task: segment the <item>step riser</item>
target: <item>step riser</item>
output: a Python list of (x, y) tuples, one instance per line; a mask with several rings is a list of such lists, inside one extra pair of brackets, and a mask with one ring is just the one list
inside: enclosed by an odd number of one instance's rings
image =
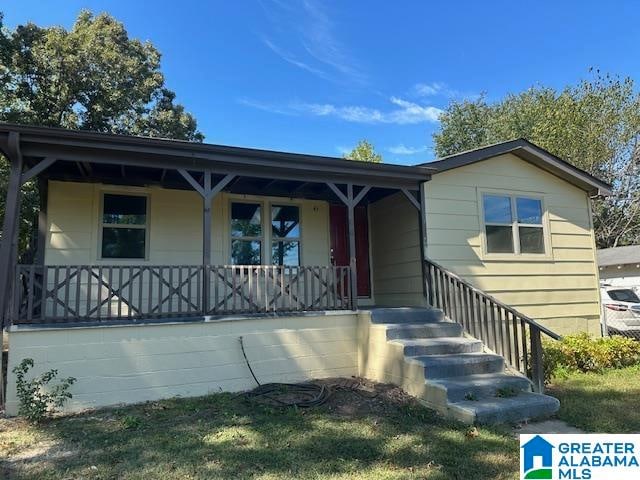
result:
[(435, 345), (412, 345), (404, 347), (404, 355), (410, 357), (414, 356), (429, 355), (451, 354), (468, 353), (475, 353), (482, 352), (483, 346), (481, 342), (460, 343), (455, 343)]
[(549, 403), (540, 403), (532, 404), (525, 402), (516, 407), (507, 408), (494, 410), (490, 412), (482, 412), (474, 415), (467, 412), (455, 412), (454, 417), (466, 423), (488, 424), (507, 423), (513, 423), (527, 420), (547, 418), (553, 415), (557, 412), (559, 404)]
[(440, 322), (444, 320), (444, 314), (441, 310), (433, 309), (409, 309), (405, 310), (399, 309), (376, 309), (371, 312), (372, 323), (379, 324), (391, 324), (414, 323), (427, 323)]
[(504, 360), (500, 357), (497, 357), (479, 362), (461, 363), (453, 363), (449, 365), (445, 364), (434, 366), (425, 366), (425, 379), (437, 379), (472, 375), (476, 374), (495, 373), (501, 373), (504, 369)]
[(470, 399), (467, 397), (471, 394), (473, 399), (481, 399), (495, 397), (497, 392), (501, 389), (505, 389), (507, 388), (517, 392), (527, 392), (531, 391), (531, 385), (525, 378), (516, 377), (512, 380), (497, 383), (493, 385), (475, 386), (471, 385), (468, 387), (449, 387), (446, 389), (447, 395), (447, 400), (450, 402), (456, 402)]
[(392, 327), (387, 329), (387, 340), (402, 339), (436, 338), (449, 337), (458, 337), (462, 335), (462, 327), (455, 323), (449, 323), (445, 324), (427, 324), (416, 327)]

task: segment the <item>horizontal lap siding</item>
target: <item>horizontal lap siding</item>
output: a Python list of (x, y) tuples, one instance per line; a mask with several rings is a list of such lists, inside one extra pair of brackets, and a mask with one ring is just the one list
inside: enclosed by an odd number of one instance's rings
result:
[[(196, 192), (158, 188), (140, 188), (69, 182), (51, 181), (49, 185), (48, 208), (48, 230), (45, 261), (47, 265), (128, 264), (196, 265), (202, 263), (202, 199)], [(149, 226), (149, 245), (148, 260), (99, 260), (100, 200), (102, 192), (121, 194), (148, 194), (150, 211)], [(294, 203), (300, 206), (301, 218), (302, 251), (301, 258), (304, 265), (328, 265), (330, 256), (329, 249), (329, 211), (327, 202), (302, 200)], [(229, 205), (233, 198), (249, 201), (263, 202), (263, 207), (267, 207), (266, 199), (275, 204), (290, 204), (289, 199), (253, 196), (233, 196), (223, 192), (214, 199), (212, 211), (212, 263), (224, 265), (230, 263)], [(271, 246), (265, 243), (265, 251)], [(269, 211), (262, 214), (268, 218)]]
[(370, 205), (370, 236), (372, 256), (373, 283), (376, 303), (380, 305), (397, 305), (401, 306), (416, 305), (424, 305), (424, 298), (422, 286), (422, 274), (419, 244), (419, 231), (418, 212), (401, 193), (392, 195)]
[[(599, 319), (598, 280), (593, 237), (589, 213), (588, 198), (586, 193), (562, 180), (512, 155), (508, 154), (432, 176), (426, 187), (427, 231), (427, 251), (430, 258), (461, 275), (475, 285), (534, 318), (542, 320), (561, 332), (586, 328), (596, 332)], [(516, 195), (519, 191), (543, 196), (549, 217), (552, 258), (536, 260), (525, 260), (515, 257), (511, 260), (492, 260), (484, 257), (482, 250), (480, 208), (478, 197), (478, 190), (500, 190)]]
[[(241, 391), (255, 387), (241, 350), (239, 336), (243, 337), (246, 354), (257, 377), (262, 383), (303, 381), (312, 378), (351, 376), (358, 374), (356, 315), (336, 315), (281, 318), (267, 318), (211, 323), (117, 327), (101, 327), (61, 330), (19, 331), (10, 333), (9, 371), (24, 358), (34, 358), (34, 375), (55, 367), (62, 377), (73, 376), (78, 379), (71, 389), (74, 398), (65, 406), (70, 411), (93, 407), (160, 399), (175, 396), (192, 396), (221, 391)], [(7, 405), (9, 413), (14, 414), (16, 410), (15, 378), (10, 374)]]

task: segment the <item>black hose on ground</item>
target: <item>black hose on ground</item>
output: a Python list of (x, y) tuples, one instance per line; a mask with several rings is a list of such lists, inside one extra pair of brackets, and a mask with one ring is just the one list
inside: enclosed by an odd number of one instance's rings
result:
[(332, 386), (322, 383), (313, 383), (309, 382), (299, 383), (275, 383), (261, 384), (257, 378), (253, 370), (247, 357), (242, 336), (239, 336), (242, 353), (251, 375), (258, 386), (253, 390), (245, 393), (245, 398), (252, 400), (259, 399), (265, 399), (269, 400), (277, 405), (288, 407), (292, 406), (303, 408), (317, 407), (326, 403), (331, 397), (335, 390), (344, 390), (351, 391), (368, 398), (373, 398), (378, 394), (368, 395), (364, 395), (358, 388), (359, 384), (348, 387), (338, 384)]

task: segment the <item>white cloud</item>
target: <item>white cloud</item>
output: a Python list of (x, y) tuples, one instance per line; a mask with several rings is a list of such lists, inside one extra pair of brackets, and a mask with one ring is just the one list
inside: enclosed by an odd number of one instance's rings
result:
[(405, 146), (404, 144), (400, 143), (400, 144), (388, 148), (388, 151), (393, 154), (400, 155), (412, 155), (425, 152), (429, 150), (429, 147), (426, 146), (412, 147)]
[(419, 83), (414, 86), (414, 90), (418, 96), (434, 96), (439, 94), (446, 89), (446, 85), (442, 83), (438, 82), (433, 82), (429, 83)]
[(376, 124), (395, 124), (400, 125), (438, 122), (439, 116), (442, 112), (438, 107), (422, 105), (396, 97), (391, 97), (388, 102), (396, 107), (385, 110), (358, 105), (350, 105), (340, 106), (328, 103), (316, 103), (292, 102), (285, 104), (271, 104), (245, 98), (237, 100), (240, 104), (254, 108), (279, 114), (296, 115), (309, 115), (319, 117), (332, 117), (353, 123)]
[(411, 124), (427, 122), (437, 122), (442, 112), (442, 110), (436, 107), (430, 106), (424, 106), (396, 97), (391, 97), (391, 102), (400, 107), (400, 108), (390, 112), (388, 123), (407, 124)]
[(267, 38), (263, 38), (263, 43), (278, 56), (287, 62), (322, 78), (329, 78), (329, 76), (323, 71), (317, 68), (315, 68), (302, 61), (298, 60), (296, 56), (290, 52), (282, 49), (276, 45), (270, 40)]
[[(356, 60), (348, 53), (348, 49), (339, 39), (335, 22), (331, 18), (324, 4), (315, 0), (305, 0), (289, 3), (278, 0), (264, 0), (261, 4), (267, 19), (266, 25), (269, 30), (263, 35), (263, 41), (268, 48), (286, 62), (322, 78), (337, 81), (345, 80), (362, 85), (367, 84), (367, 77), (361, 70)], [(281, 48), (277, 43), (298, 46), (295, 50)]]
[(470, 100), (477, 99), (480, 94), (468, 92), (463, 92), (449, 87), (446, 83), (440, 82), (431, 82), (429, 83), (418, 83), (413, 86), (411, 92), (414, 96), (421, 97), (442, 97), (450, 99), (455, 99), (459, 100), (464, 99)]

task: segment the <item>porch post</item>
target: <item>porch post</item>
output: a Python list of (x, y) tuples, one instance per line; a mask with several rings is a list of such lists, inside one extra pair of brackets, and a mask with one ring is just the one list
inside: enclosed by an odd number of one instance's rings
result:
[(212, 204), (214, 197), (224, 189), (236, 176), (235, 174), (228, 174), (216, 184), (212, 186), (212, 178), (213, 172), (209, 170), (203, 171), (203, 182), (202, 186), (186, 169), (178, 169), (178, 171), (187, 181), (201, 196), (203, 200), (203, 281), (202, 289), (203, 301), (203, 314), (207, 315), (211, 309), (210, 306), (210, 297), (209, 293), (210, 281), (211, 251), (212, 229)]
[(352, 303), (352, 309), (357, 310), (358, 303), (357, 286), (357, 267), (356, 250), (355, 227), (355, 208), (369, 191), (373, 187), (369, 186), (363, 186), (356, 196), (354, 196), (353, 187), (353, 183), (347, 183), (347, 192), (346, 196), (333, 182), (326, 182), (335, 195), (344, 203), (347, 208), (348, 218), (348, 224), (349, 250), (351, 279), (350, 288)]
[(23, 165), (23, 160), (19, 144), (19, 134), (11, 131), (8, 136), (7, 147), (5, 153), (11, 165), (5, 205), (5, 214), (3, 224), (2, 236), (0, 243), (0, 328), (4, 327), (7, 322), (8, 309), (12, 297), (10, 293), (14, 270), (17, 258), (17, 246), (21, 193), (21, 177)]
[(44, 265), (47, 231), (48, 188), (48, 179), (39, 177), (38, 180), (39, 202), (38, 223), (37, 249), (34, 263), (37, 265)]
[(347, 186), (347, 197), (350, 201), (347, 205), (348, 217), (349, 256), (350, 257), (351, 283), (350, 287), (351, 289), (352, 307), (355, 311), (358, 305), (357, 278), (356, 242), (355, 235), (355, 213), (354, 215), (355, 206), (353, 202), (353, 184), (349, 183)]
[(211, 172), (204, 172), (204, 189), (205, 195), (203, 195), (203, 269), (203, 312), (205, 315), (209, 312), (210, 302), (209, 295), (211, 255), (212, 220), (211, 206), (213, 198), (207, 194), (211, 191)]
[[(23, 160), (19, 143), (19, 134), (15, 132), (10, 132), (3, 150), (10, 163), (10, 171), (5, 206), (5, 213), (3, 223), (2, 236), (0, 240), (0, 342), (3, 341), (4, 328), (9, 322), (9, 307), (13, 298), (11, 294), (14, 276), (18, 250), (17, 246), (19, 225), (21, 189), (21, 177), (23, 165)], [(3, 365), (2, 344), (0, 343), (0, 405), (5, 405)]]
[(420, 182), (418, 190), (418, 199), (408, 190), (402, 187), (401, 191), (410, 202), (417, 210), (419, 217), (419, 242), (421, 265), (423, 294), (428, 300), (430, 304), (432, 300), (431, 291), (431, 281), (427, 274), (430, 272), (426, 269), (425, 260), (427, 259), (426, 250), (426, 216), (425, 193), (425, 182)]

